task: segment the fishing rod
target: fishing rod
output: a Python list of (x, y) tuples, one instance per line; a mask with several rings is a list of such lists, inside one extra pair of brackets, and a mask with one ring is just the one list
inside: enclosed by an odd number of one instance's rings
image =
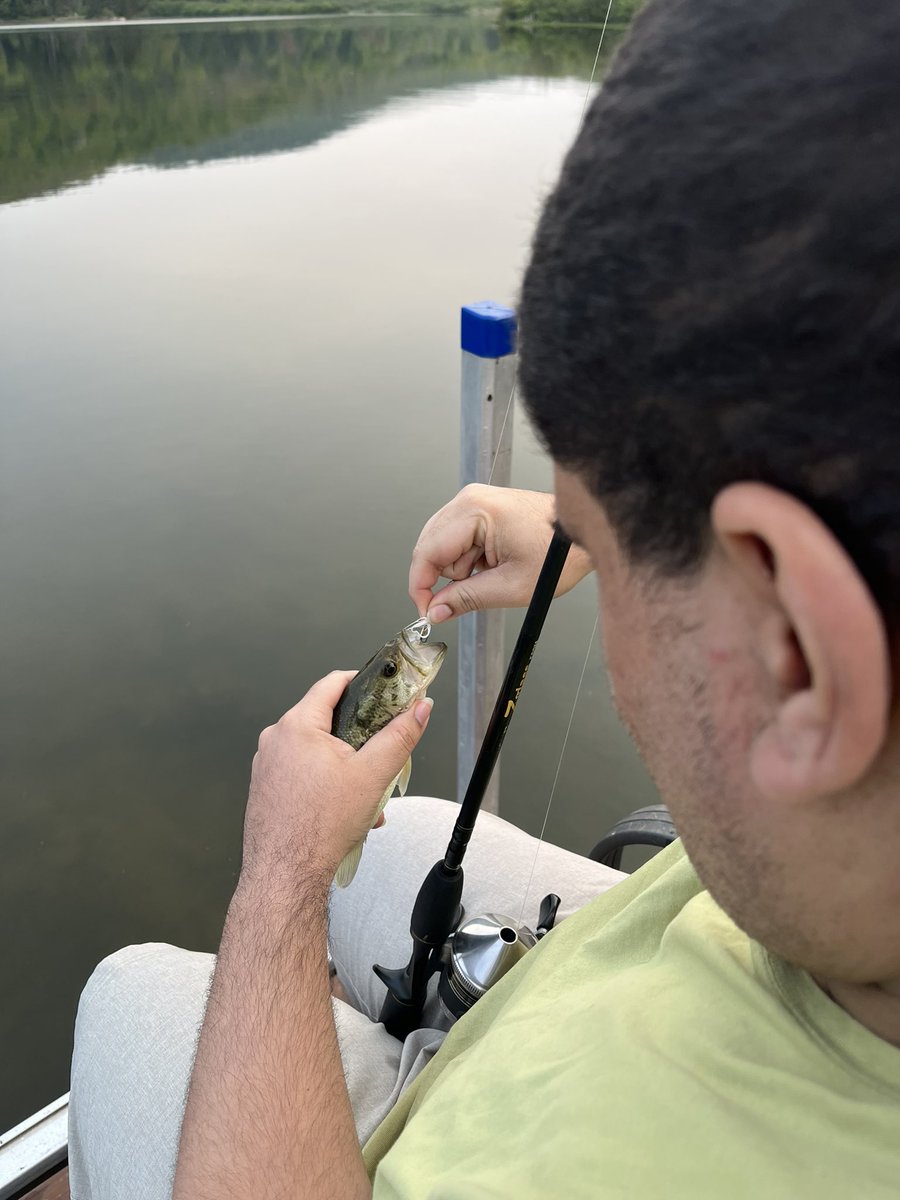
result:
[[(445, 855), (432, 867), (422, 883), (411, 913), (410, 929), (413, 945), (409, 963), (401, 968), (372, 967), (387, 989), (379, 1018), (389, 1033), (402, 1040), (420, 1025), (430, 977), (442, 967), (441, 956), (448, 939), (459, 924), (464, 877), (462, 862), (486, 791), (523, 686), (524, 681), (571, 545), (570, 541), (556, 524), (477, 758)], [(551, 898), (551, 904), (542, 906), (539, 928), (549, 928), (556, 913)]]
[[(533, 593), (444, 858), (433, 866), (420, 888), (411, 917), (412, 954), (406, 968), (391, 969), (376, 965), (372, 969), (388, 989), (379, 1017), (389, 1032), (402, 1040), (421, 1023), (429, 978), (443, 966), (442, 959), (450, 937), (462, 919), (463, 859), (480, 808), (571, 544), (557, 523)], [(471, 922), (456, 934), (457, 942), (465, 932), (465, 945), (442, 976), (438, 994), (451, 1015), (459, 1015), (481, 995), (504, 951), (523, 952), (553, 926), (560, 899), (551, 893), (542, 900), (536, 932), (518, 929), (493, 915)], [(585, 115), (614, 0), (609, 0), (582, 109), (580, 125)], [(472, 976), (467, 972), (465, 956), (481, 962)], [(514, 388), (500, 434), (501, 439), (512, 401)]]

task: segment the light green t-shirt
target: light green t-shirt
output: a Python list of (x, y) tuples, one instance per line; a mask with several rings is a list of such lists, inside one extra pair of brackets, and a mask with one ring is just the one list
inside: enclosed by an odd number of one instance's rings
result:
[(635, 874), (562, 923), (453, 1028), (443, 1047), (364, 1147), (377, 1200), (461, 1200), (605, 1197), (817, 1200), (900, 1197), (900, 1049), (877, 1038), (830, 1001), (807, 975), (772, 957), (738, 930), (701, 886), (678, 842)]

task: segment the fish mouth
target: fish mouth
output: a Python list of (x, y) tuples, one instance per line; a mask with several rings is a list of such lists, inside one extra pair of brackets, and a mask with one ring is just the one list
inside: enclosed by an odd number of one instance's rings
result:
[(430, 633), (430, 625), (423, 621), (418, 621), (402, 629), (398, 647), (402, 656), (416, 672), (429, 681), (434, 678), (442, 663), (448, 648), (446, 644), (441, 642), (426, 645), (424, 640)]

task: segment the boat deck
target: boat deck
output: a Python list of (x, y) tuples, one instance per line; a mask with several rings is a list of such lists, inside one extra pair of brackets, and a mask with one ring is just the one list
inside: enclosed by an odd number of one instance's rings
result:
[(64, 1168), (26, 1194), (21, 1200), (70, 1200), (68, 1168)]

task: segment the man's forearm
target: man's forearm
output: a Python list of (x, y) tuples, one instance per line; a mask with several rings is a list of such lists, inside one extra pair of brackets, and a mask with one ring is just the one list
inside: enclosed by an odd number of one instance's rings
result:
[(242, 882), (230, 906), (197, 1053), (182, 1132), (173, 1200), (247, 1200), (326, 1196), (338, 1200), (358, 1200), (371, 1194), (359, 1147), (341, 1063), (333, 1018), (327, 963), (327, 891), (319, 884), (298, 896), (283, 888), (274, 899), (271, 888)]

